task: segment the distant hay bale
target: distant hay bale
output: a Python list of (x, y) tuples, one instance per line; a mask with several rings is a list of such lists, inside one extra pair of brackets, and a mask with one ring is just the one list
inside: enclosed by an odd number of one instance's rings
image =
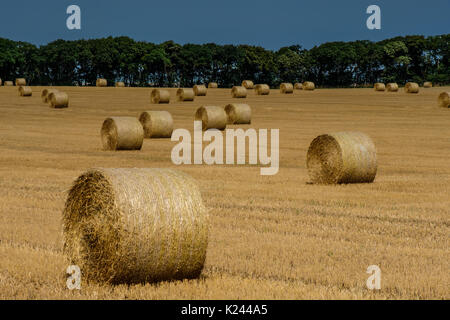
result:
[(450, 92), (443, 92), (439, 95), (438, 100), (438, 105), (441, 107), (446, 108), (450, 108)]
[(281, 83), (280, 88), (280, 92), (283, 94), (289, 94), (293, 93), (294, 89), (293, 85), (290, 83)]
[(266, 84), (257, 84), (255, 87), (255, 91), (257, 95), (269, 95), (270, 91), (270, 87)]
[(433, 86), (432, 82), (424, 82), (423, 87), (426, 88), (432, 88)]
[(136, 117), (111, 117), (104, 120), (101, 130), (101, 137), (104, 150), (140, 150), (142, 146), (144, 137), (144, 131), (141, 123)]
[(231, 91), (233, 99), (234, 98), (246, 98), (247, 94), (247, 89), (245, 87), (241, 86), (233, 86)]
[(249, 80), (244, 80), (241, 85), (243, 87), (247, 89), (252, 89), (254, 88), (254, 84), (253, 81)]
[(376, 149), (372, 141), (366, 134), (359, 132), (339, 132), (337, 133), (321, 135), (314, 139), (309, 147), (307, 155), (307, 166), (310, 178), (313, 183), (320, 184), (362, 183), (374, 182), (377, 170), (377, 164)]
[(47, 100), (49, 104), (50, 107), (55, 108), (67, 108), (69, 105), (69, 98), (67, 94), (68, 93), (57, 91), (51, 91), (47, 96)]
[(13, 81), (5, 81), (4, 84), (4, 86), (13, 86), (14, 85)]
[(208, 88), (214, 88), (212, 89), (217, 88), (218, 88), (218, 84), (215, 82), (211, 82), (208, 84)]
[(195, 96), (206, 96), (207, 94), (207, 89), (205, 85), (194, 85), (193, 89), (194, 91)]
[(305, 90), (311, 91), (315, 89), (315, 85), (314, 83), (309, 81), (304, 81), (302, 85), (302, 89)]
[(227, 124), (250, 124), (251, 122), (251, 109), (249, 105), (245, 104), (229, 104), (225, 107), (225, 111), (227, 115)]
[(32, 96), (32, 88), (28, 86), (20, 86), (18, 90), (19, 92), (19, 96), (25, 97), (29, 97)]
[(58, 90), (56, 89), (43, 89), (41, 92), (41, 98), (42, 102), (46, 103), (50, 102), (48, 101), (48, 97), (51, 93), (55, 92), (58, 92)]
[(15, 81), (15, 85), (18, 86), (26, 86), (27, 84), (27, 82), (25, 78), (17, 78)]
[(125, 87), (125, 83), (120, 81), (115, 83), (115, 87)]
[(387, 91), (390, 92), (397, 92), (399, 89), (399, 87), (397, 83), (388, 83), (386, 86)]
[(96, 81), (96, 86), (99, 87), (107, 87), (107, 80), (102, 78), (98, 79)]
[(0, 87), (2, 84), (2, 79), (0, 77)]
[(220, 107), (216, 106), (203, 106), (196, 110), (195, 117), (195, 121), (202, 121), (202, 129), (205, 130), (210, 129), (214, 129), (225, 130), (227, 123), (227, 115), (224, 109)]
[(419, 91), (419, 85), (416, 83), (412, 82), (407, 82), (404, 88), (404, 91), (407, 93), (418, 93)]
[(170, 103), (170, 93), (168, 90), (160, 89), (153, 89), (151, 93), (151, 103), (156, 104)]
[(294, 89), (297, 90), (302, 90), (303, 88), (302, 87), (302, 83), (295, 83), (294, 85)]
[(385, 91), (386, 89), (386, 87), (384, 83), (375, 83), (374, 87), (375, 91)]
[(98, 283), (127, 284), (198, 278), (204, 266), (208, 242), (209, 219), (207, 210), (204, 206), (199, 188), (194, 179), (180, 171), (168, 169), (132, 168), (94, 168), (80, 175), (74, 182), (68, 194), (62, 218), (64, 246), (63, 251), (70, 263), (79, 266), (82, 271), (84, 279)]
[(177, 100), (180, 101), (194, 101), (195, 93), (193, 89), (191, 88), (179, 88), (177, 91), (176, 96), (177, 94)]
[(172, 134), (173, 130), (173, 119), (171, 115), (168, 111), (146, 111), (140, 114), (139, 121), (141, 122), (144, 132), (144, 138), (170, 138)]

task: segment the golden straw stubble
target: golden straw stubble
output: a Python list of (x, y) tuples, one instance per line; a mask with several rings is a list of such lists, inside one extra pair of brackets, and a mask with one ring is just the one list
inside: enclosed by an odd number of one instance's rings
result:
[(156, 104), (170, 103), (170, 93), (168, 90), (160, 89), (153, 89), (151, 92), (151, 103)]
[(141, 113), (139, 120), (143, 126), (144, 134), (144, 138), (170, 138), (172, 134), (173, 130), (173, 119), (171, 115), (168, 111), (146, 111)]
[(104, 120), (101, 130), (101, 137), (104, 150), (140, 150), (142, 146), (144, 137), (144, 131), (141, 123), (136, 117), (111, 117)]
[(168, 169), (130, 168), (94, 168), (80, 175), (73, 184), (68, 194), (62, 218), (63, 225), (64, 251), (69, 263), (79, 266), (85, 278), (89, 281), (116, 284), (123, 283), (127, 284), (198, 278), (201, 273), (205, 262), (208, 240), (209, 217), (202, 200), (199, 188), (194, 179), (180, 171)]
[(225, 106), (225, 111), (227, 115), (227, 123), (230, 124), (250, 124), (251, 122), (251, 107), (247, 104), (229, 104)]
[(195, 117), (195, 121), (202, 121), (202, 130), (214, 129), (223, 130), (226, 128), (227, 122), (227, 115), (224, 108), (216, 106), (203, 106), (196, 110)]
[(207, 89), (205, 85), (194, 85), (193, 89), (196, 96), (206, 96), (207, 94)]
[(19, 92), (19, 96), (25, 97), (29, 97), (32, 96), (32, 88), (28, 86), (20, 86), (18, 90)]
[(57, 91), (53, 91), (48, 93), (47, 97), (47, 101), (48, 101), (50, 107), (55, 108), (68, 108), (69, 104), (69, 98), (67, 94), (68, 93)]
[(441, 107), (446, 108), (450, 108), (450, 92), (443, 92), (439, 95), (438, 100), (438, 105)]
[(338, 132), (319, 136), (313, 140), (309, 147), (307, 155), (307, 166), (309, 175), (312, 183), (321, 184), (360, 183), (369, 183), (374, 181), (377, 171), (377, 159), (375, 146), (370, 137), (363, 133), (359, 132)]

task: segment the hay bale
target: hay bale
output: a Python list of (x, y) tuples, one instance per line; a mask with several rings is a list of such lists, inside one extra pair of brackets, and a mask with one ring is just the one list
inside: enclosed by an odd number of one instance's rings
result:
[(41, 92), (41, 98), (42, 102), (46, 103), (50, 102), (48, 100), (49, 95), (54, 92), (60, 92), (56, 89), (43, 89)]
[(247, 89), (252, 89), (254, 88), (254, 84), (253, 81), (249, 80), (244, 80), (241, 85), (243, 87)]
[(207, 89), (205, 85), (194, 85), (193, 89), (194, 91), (195, 96), (206, 96), (207, 94)]
[(228, 104), (224, 109), (227, 115), (227, 124), (250, 124), (251, 122), (251, 109), (249, 105), (245, 104)]
[(305, 90), (311, 91), (315, 89), (315, 85), (314, 83), (309, 81), (304, 81), (302, 85), (302, 89)]
[(450, 108), (450, 92), (443, 92), (439, 95), (438, 100), (438, 105), (441, 107), (446, 108)]
[(28, 86), (20, 86), (18, 90), (19, 92), (19, 96), (24, 97), (28, 97), (32, 96), (32, 88)]
[(294, 85), (294, 89), (297, 90), (302, 90), (303, 88), (302, 87), (302, 83), (295, 83)]
[(399, 87), (397, 83), (388, 83), (386, 86), (387, 91), (390, 92), (397, 92), (399, 89)]
[(257, 84), (255, 87), (255, 91), (257, 95), (269, 95), (270, 91), (270, 87), (266, 84)]
[(203, 203), (198, 186), (194, 179), (179, 171), (167, 169), (133, 168), (94, 168), (84, 173), (75, 180), (68, 194), (62, 217), (64, 245), (63, 250), (70, 264), (78, 265), (83, 273), (83, 277), (89, 281), (116, 284), (123, 283), (127, 284), (198, 278), (201, 273), (205, 262), (208, 239), (209, 220), (207, 211)]
[(170, 103), (170, 93), (168, 90), (158, 89), (153, 89), (151, 93), (151, 103), (156, 104)]
[(195, 93), (193, 89), (189, 88), (179, 88), (177, 91), (176, 96), (177, 94), (177, 100), (180, 101), (194, 101)]
[(4, 84), (4, 86), (13, 86), (14, 85), (12, 81), (5, 81)]
[(233, 86), (231, 92), (233, 98), (246, 98), (247, 94), (247, 89), (245, 87), (241, 86)]
[(24, 78), (17, 78), (15, 81), (15, 85), (18, 86), (26, 86), (27, 84), (26, 79)]
[(171, 115), (168, 111), (146, 111), (140, 114), (139, 121), (141, 122), (144, 132), (144, 138), (170, 138), (172, 134), (173, 130), (173, 119)]
[(383, 91), (383, 93), (386, 89), (386, 87), (384, 83), (375, 83), (374, 87), (375, 91)]
[(69, 105), (69, 98), (66, 92), (54, 91), (47, 95), (47, 100), (48, 102), (50, 107), (55, 108), (67, 108)]
[(102, 78), (98, 79), (96, 81), (96, 86), (99, 87), (107, 87), (107, 80)]
[(120, 81), (115, 83), (115, 87), (125, 87), (125, 83)]
[(293, 85), (290, 83), (281, 83), (280, 88), (280, 92), (283, 94), (289, 94), (293, 93), (294, 89)]
[(2, 84), (2, 79), (0, 77), (0, 87)]
[(144, 137), (144, 131), (141, 123), (136, 117), (111, 117), (104, 120), (101, 130), (101, 137), (104, 150), (140, 150), (142, 146)]
[(407, 93), (418, 93), (419, 91), (419, 85), (416, 83), (412, 82), (407, 82), (404, 88), (404, 91)]
[(215, 82), (211, 82), (208, 84), (208, 88), (218, 88), (218, 84)]
[(371, 139), (366, 134), (359, 132), (340, 132), (336, 133), (321, 135), (314, 139), (309, 147), (307, 155), (307, 166), (310, 178), (313, 183), (324, 184), (355, 183), (364, 183), (373, 182), (376, 176), (377, 168), (376, 149)]
[(203, 106), (196, 110), (195, 117), (195, 121), (202, 121), (202, 130), (212, 129), (216, 129), (223, 130), (226, 128), (227, 120), (227, 115), (224, 109), (220, 107), (216, 106)]
[(433, 86), (432, 82), (424, 82), (423, 87), (426, 88), (432, 88)]

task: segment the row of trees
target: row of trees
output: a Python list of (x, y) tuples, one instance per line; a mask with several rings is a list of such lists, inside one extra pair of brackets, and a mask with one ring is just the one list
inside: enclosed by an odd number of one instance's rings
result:
[(256, 46), (242, 45), (190, 44), (180, 45), (170, 41), (159, 44), (135, 41), (127, 37), (111, 37), (99, 39), (70, 41), (58, 40), (39, 47), (25, 42), (16, 42), (11, 40), (0, 38), (0, 79), (12, 80), (18, 77), (26, 77), (32, 85), (93, 85), (98, 77), (106, 78), (110, 84), (122, 79), (127, 85), (140, 86), (191, 86), (196, 83), (218, 82), (221, 87), (229, 87), (238, 83), (243, 79), (251, 79), (258, 83), (265, 83), (276, 87), (280, 82), (314, 81), (318, 86), (335, 87), (369, 84), (380, 81), (385, 82), (430, 81), (443, 84), (450, 84), (450, 34), (436, 36), (414, 36), (398, 37), (377, 42), (363, 41), (326, 43), (307, 50), (298, 45), (284, 47), (275, 52)]

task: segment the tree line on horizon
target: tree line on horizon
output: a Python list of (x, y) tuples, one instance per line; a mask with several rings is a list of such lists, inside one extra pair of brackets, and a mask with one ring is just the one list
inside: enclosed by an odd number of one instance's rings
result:
[(39, 47), (29, 43), (0, 38), (0, 79), (5, 80), (13, 80), (18, 77), (25, 77), (30, 85), (95, 85), (96, 78), (106, 78), (111, 85), (116, 81), (124, 81), (128, 86), (188, 87), (202, 83), (217, 82), (220, 87), (231, 87), (246, 79), (252, 80), (256, 83), (265, 83), (276, 87), (282, 82), (292, 82), (313, 81), (319, 87), (342, 87), (370, 85), (376, 82), (396, 82), (400, 84), (410, 81), (421, 83), (427, 81), (442, 85), (450, 83), (450, 34), (425, 37), (420, 35), (397, 37), (376, 42), (366, 40), (347, 42), (333, 42), (325, 43), (307, 50), (298, 45), (283, 47), (276, 51), (268, 50), (258, 46), (243, 45), (191, 44), (180, 45), (172, 41), (157, 44), (134, 40), (126, 36), (74, 41), (58, 40)]

